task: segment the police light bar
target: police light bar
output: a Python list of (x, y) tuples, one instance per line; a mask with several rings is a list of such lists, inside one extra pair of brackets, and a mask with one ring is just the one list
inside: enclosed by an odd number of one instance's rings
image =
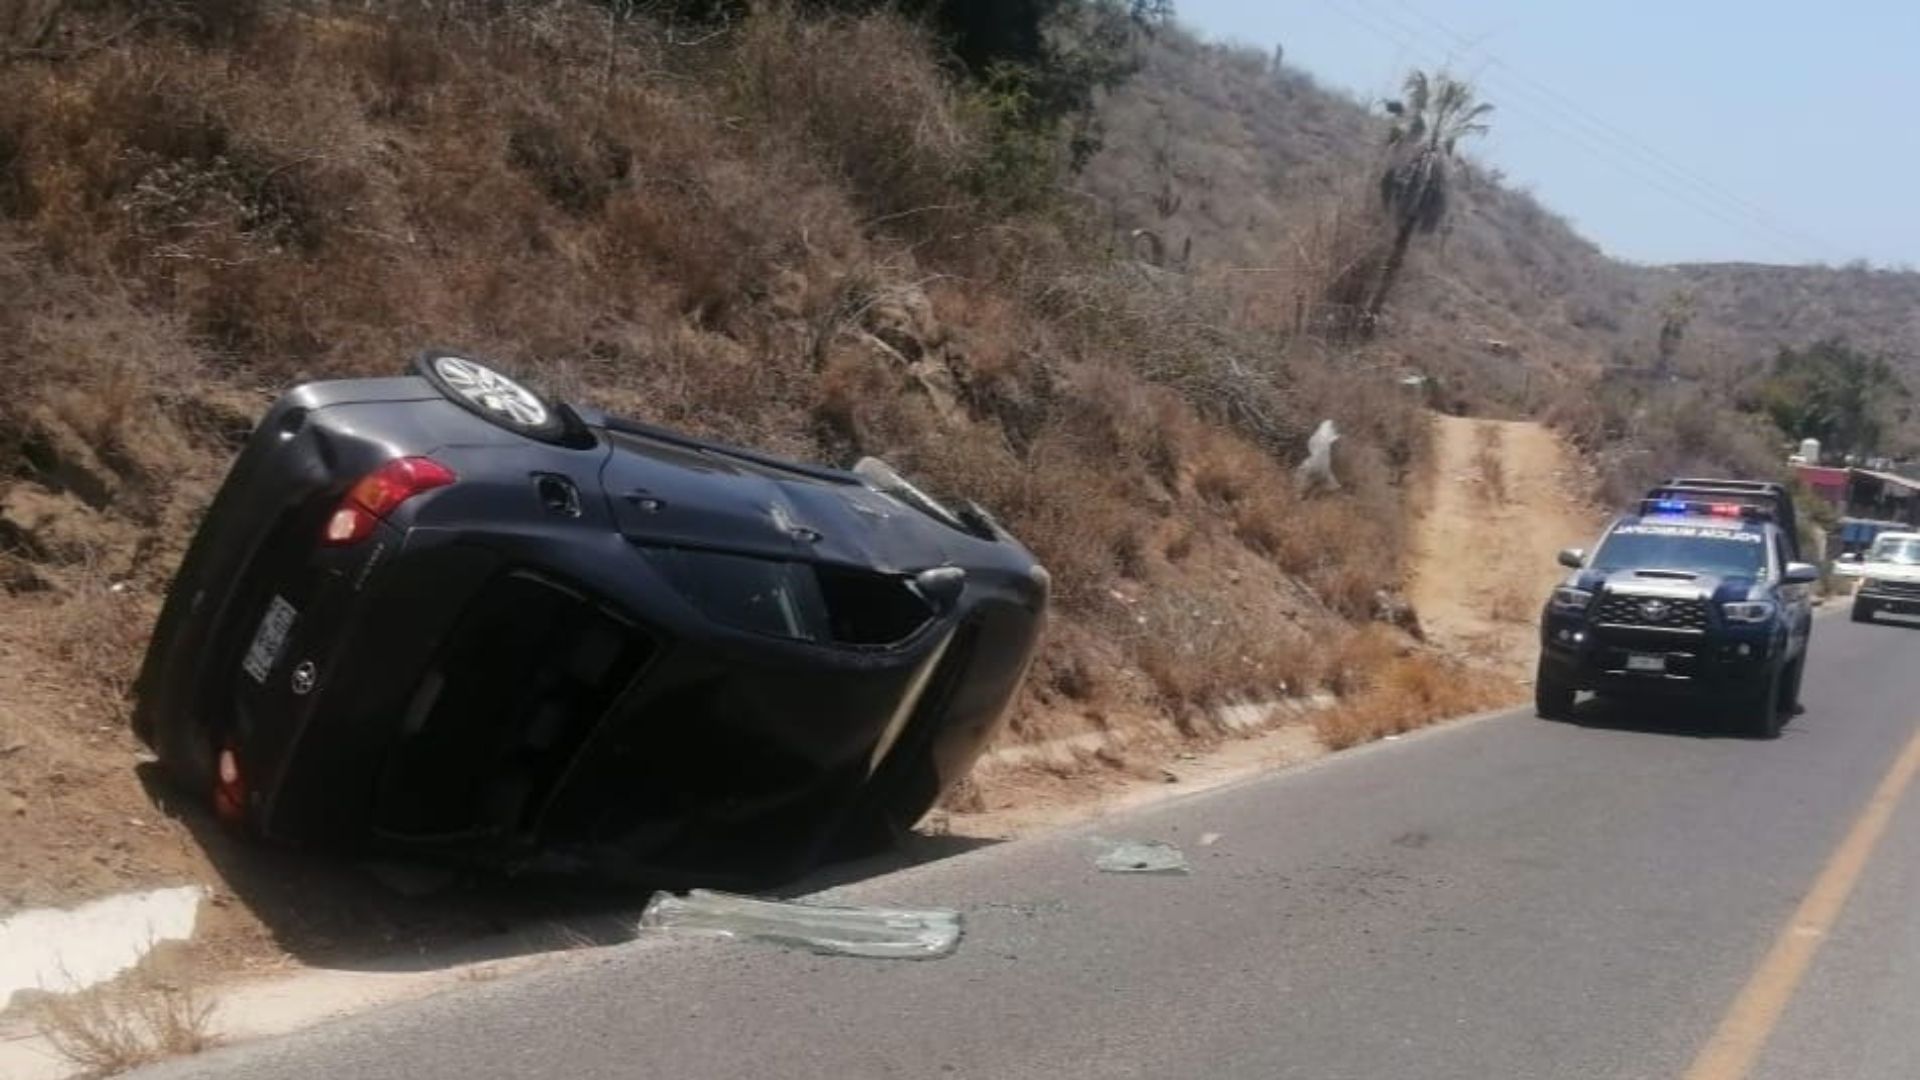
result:
[(1773, 514), (1768, 508), (1749, 504), (1726, 502), (1707, 502), (1668, 498), (1653, 498), (1642, 500), (1639, 511), (1643, 514), (1695, 515), (1738, 519), (1750, 521), (1773, 521)]

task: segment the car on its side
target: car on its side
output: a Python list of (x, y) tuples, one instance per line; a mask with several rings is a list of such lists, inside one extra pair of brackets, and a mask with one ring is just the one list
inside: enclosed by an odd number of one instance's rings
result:
[(938, 503), (876, 459), (842, 470), (802, 464), (547, 400), (475, 357), (433, 349), (404, 377), (310, 382), (285, 392), (256, 426), (205, 517), (168, 594), (137, 685), (133, 725), (172, 778), (244, 828), (273, 839), (402, 849), (524, 870), (588, 870), (653, 882), (750, 883), (789, 877), (845, 845), (863, 846), (913, 824), (970, 766), (999, 729), (1044, 625), (1050, 578), (1033, 556), (980, 507)]
[(1852, 599), (1851, 616), (1854, 622), (1871, 622), (1884, 615), (1902, 619), (1920, 618), (1920, 532), (1880, 532), (1857, 563), (1859, 581)]
[(1777, 518), (1772, 497), (1743, 499), (1709, 489), (1689, 493), (1657, 489), (1638, 509), (1611, 522), (1591, 554), (1576, 549), (1562, 552), (1559, 560), (1573, 572), (1552, 594), (1543, 613), (1535, 705), (1542, 717), (1569, 718), (1581, 690), (1622, 698), (1680, 698), (1731, 708), (1751, 734), (1772, 738), (1796, 709), (1811, 630), (1811, 589), (1819, 569), (1796, 559), (1797, 545)]

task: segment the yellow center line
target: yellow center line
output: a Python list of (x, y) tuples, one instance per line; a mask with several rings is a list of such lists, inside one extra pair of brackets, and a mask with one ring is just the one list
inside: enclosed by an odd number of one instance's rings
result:
[(1687, 1072), (1684, 1080), (1738, 1080), (1750, 1071), (1814, 957), (1840, 915), (1904, 793), (1920, 769), (1920, 729), (1916, 732), (1883, 778), (1803, 900)]

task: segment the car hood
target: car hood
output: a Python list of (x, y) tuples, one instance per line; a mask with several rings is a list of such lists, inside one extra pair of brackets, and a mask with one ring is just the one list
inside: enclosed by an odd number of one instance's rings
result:
[(1908, 582), (1920, 582), (1920, 565), (1870, 561), (1860, 564), (1859, 575), (1880, 580)]
[(1631, 570), (1601, 571), (1589, 570), (1578, 575), (1575, 584), (1590, 591), (1639, 596), (1712, 600), (1721, 603), (1766, 598), (1766, 589), (1758, 579), (1749, 575), (1682, 574)]
[(703, 445), (629, 433), (610, 435), (614, 448), (603, 469), (602, 481), (614, 517), (624, 535), (639, 543), (717, 549), (764, 557), (844, 564), (886, 572), (911, 572), (948, 563), (967, 537), (846, 474)]

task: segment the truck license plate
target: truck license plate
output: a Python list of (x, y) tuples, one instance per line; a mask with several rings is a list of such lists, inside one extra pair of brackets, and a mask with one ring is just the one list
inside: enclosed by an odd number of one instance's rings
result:
[(1664, 673), (1666, 669), (1666, 658), (1660, 655), (1638, 654), (1628, 654), (1626, 666), (1627, 671), (1654, 673)]
[(276, 595), (272, 600), (258, 627), (243, 661), (243, 670), (258, 683), (264, 684), (278, 659), (297, 617), (297, 611), (291, 603)]

